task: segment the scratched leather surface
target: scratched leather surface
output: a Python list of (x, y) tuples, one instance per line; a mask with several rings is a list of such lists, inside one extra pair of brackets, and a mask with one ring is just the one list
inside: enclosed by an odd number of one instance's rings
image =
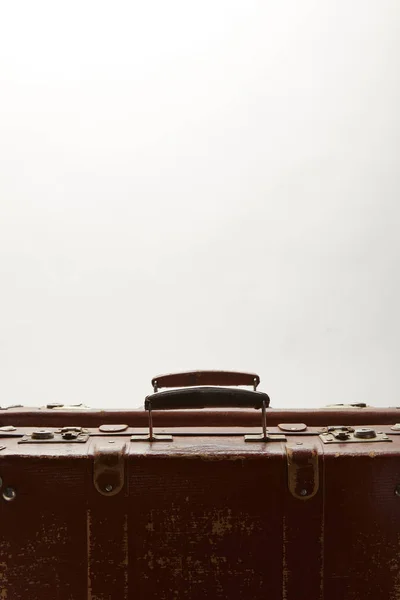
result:
[[(400, 438), (387, 426), (375, 426), (392, 437), (391, 443), (336, 444), (326, 445), (316, 436), (294, 435), (285, 442), (245, 444), (242, 435), (176, 437), (172, 443), (129, 442), (129, 436), (92, 437), (86, 444), (18, 444), (18, 438), (1, 438), (0, 464), (1, 492), (10, 486), (16, 490), (15, 501), (0, 500), (0, 600), (105, 600), (184, 599), (188, 598), (300, 600), (304, 598), (331, 600), (400, 599), (399, 553), (400, 531), (400, 497), (394, 493), (400, 482)], [(100, 445), (111, 441), (117, 450), (126, 445), (124, 484), (120, 493), (111, 497), (100, 494), (93, 484), (94, 457)], [(289, 483), (288, 460), (289, 453), (298, 466), (291, 492)], [(317, 452), (318, 460), (312, 471), (307, 461)], [(302, 486), (313, 490), (309, 498), (301, 498)]]

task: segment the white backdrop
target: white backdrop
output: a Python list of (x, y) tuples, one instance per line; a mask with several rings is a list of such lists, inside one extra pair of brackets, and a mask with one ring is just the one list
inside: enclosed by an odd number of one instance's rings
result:
[(14, 0), (0, 3), (0, 404), (84, 403), (105, 407), (140, 406), (153, 374), (200, 367), (258, 371), (274, 406), (319, 406), (339, 401), (399, 406), (399, 290), (400, 8), (399, 0), (283, 0), (201, 0), (93, 1)]

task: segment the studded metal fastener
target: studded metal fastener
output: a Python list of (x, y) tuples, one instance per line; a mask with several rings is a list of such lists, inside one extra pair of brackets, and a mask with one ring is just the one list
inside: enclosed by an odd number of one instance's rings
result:
[(354, 435), (354, 437), (362, 439), (368, 439), (375, 438), (376, 436), (376, 432), (375, 430), (371, 428), (363, 427), (364, 428), (359, 428), (355, 430)]
[(4, 500), (8, 502), (14, 501), (16, 498), (16, 493), (15, 489), (11, 487), (6, 487), (8, 488), (5, 488), (2, 495)]

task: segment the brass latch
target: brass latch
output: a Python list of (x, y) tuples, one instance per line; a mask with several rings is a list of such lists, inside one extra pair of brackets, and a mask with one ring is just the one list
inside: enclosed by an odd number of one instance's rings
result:
[(18, 441), (19, 444), (24, 443), (67, 443), (85, 443), (89, 438), (89, 431), (80, 427), (65, 427), (61, 429), (38, 429), (29, 434), (25, 435), (22, 439)]
[(388, 435), (381, 431), (377, 431), (370, 427), (364, 427), (356, 428), (345, 426), (330, 426), (318, 437), (326, 444), (339, 443), (386, 442), (392, 442)]

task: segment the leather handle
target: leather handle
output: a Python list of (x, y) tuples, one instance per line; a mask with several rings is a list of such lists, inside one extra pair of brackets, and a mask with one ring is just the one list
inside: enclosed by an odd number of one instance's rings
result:
[(186, 389), (188, 388), (163, 391), (155, 393), (146, 397), (145, 402), (145, 410), (165, 410), (215, 408), (250, 408), (261, 409), (263, 406), (268, 407), (270, 402), (269, 396), (263, 392), (253, 391), (242, 389), (237, 389), (217, 387), (198, 387)]
[(155, 391), (161, 388), (172, 388), (202, 386), (251, 386), (256, 389), (260, 382), (260, 378), (257, 374), (251, 373), (224, 371), (206, 370), (204, 371), (193, 371), (169, 374), (157, 376), (152, 379), (152, 385)]

